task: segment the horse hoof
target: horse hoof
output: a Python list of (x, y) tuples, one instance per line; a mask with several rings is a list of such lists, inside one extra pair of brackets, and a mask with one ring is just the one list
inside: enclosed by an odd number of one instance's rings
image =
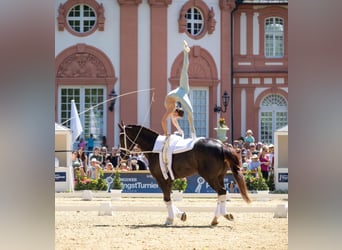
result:
[(234, 219), (234, 218), (232, 214), (227, 214), (223, 216), (228, 220), (231, 221), (235, 220)]
[(212, 226), (216, 226), (218, 223), (218, 221), (216, 217), (212, 220), (211, 225)]
[(169, 226), (173, 224), (173, 219), (167, 218), (165, 224), (165, 226)]
[(181, 221), (186, 221), (187, 217), (186, 213), (184, 211), (181, 216)]

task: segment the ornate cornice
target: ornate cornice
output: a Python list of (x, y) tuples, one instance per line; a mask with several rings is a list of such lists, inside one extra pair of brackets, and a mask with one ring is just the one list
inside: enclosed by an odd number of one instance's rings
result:
[(61, 79), (80, 79), (82, 78), (91, 80), (92, 79), (100, 78), (104, 79), (115, 79), (115, 73), (110, 61), (103, 52), (91, 46), (84, 44), (78, 44), (63, 51), (57, 58), (56, 78)]
[(138, 5), (143, 1), (141, 0), (118, 0), (116, 1), (120, 4), (119, 5), (123, 6), (124, 5), (132, 5), (130, 6), (134, 5)]
[(64, 78), (100, 78), (107, 77), (107, 73), (105, 68), (102, 62), (95, 56), (91, 54), (87, 53), (77, 53), (67, 57), (63, 61), (59, 66), (57, 73), (57, 77)]
[(235, 0), (219, 0), (219, 5), (221, 10), (225, 10), (228, 11), (226, 10), (230, 11), (236, 7)]
[(214, 32), (216, 23), (214, 9), (213, 11), (213, 7), (211, 7), (210, 11), (209, 9), (208, 17), (209, 15), (208, 20), (208, 34), (212, 34)]
[(148, 0), (148, 4), (149, 3), (151, 7), (166, 7), (172, 3), (172, 0)]
[(182, 33), (186, 32), (187, 23), (187, 19), (185, 17), (186, 13), (186, 9), (184, 8), (182, 8), (180, 12), (180, 13), (178, 21), (179, 29), (179, 33)]

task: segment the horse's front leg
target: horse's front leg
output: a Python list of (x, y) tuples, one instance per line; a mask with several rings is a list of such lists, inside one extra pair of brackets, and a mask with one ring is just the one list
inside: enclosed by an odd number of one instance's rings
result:
[(177, 207), (173, 204), (172, 200), (165, 202), (167, 207), (168, 212), (168, 216), (165, 223), (166, 226), (172, 225), (174, 221), (175, 216), (176, 217), (182, 220), (182, 221), (186, 221), (187, 217), (186, 213), (182, 211)]
[(167, 192), (165, 191), (163, 191), (164, 201), (166, 205), (167, 209), (168, 215), (166, 219), (165, 224), (167, 226), (172, 225), (174, 220), (174, 211), (172, 206), (173, 206), (171, 198), (171, 190)]
[(165, 225), (168, 226), (172, 225), (174, 221), (175, 216), (183, 221), (186, 221), (187, 218), (186, 213), (177, 208), (173, 203), (171, 199), (171, 191), (172, 181), (169, 182), (167, 182), (162, 189), (163, 191), (164, 201), (166, 205), (168, 213), (168, 217), (166, 219)]
[(166, 226), (171, 225), (173, 224), (174, 216), (175, 214), (173, 208), (171, 197), (171, 190), (172, 182), (169, 176), (169, 179), (165, 180), (166, 179), (157, 179), (158, 184), (161, 189), (163, 193), (163, 198), (167, 208), (168, 214), (165, 223)]

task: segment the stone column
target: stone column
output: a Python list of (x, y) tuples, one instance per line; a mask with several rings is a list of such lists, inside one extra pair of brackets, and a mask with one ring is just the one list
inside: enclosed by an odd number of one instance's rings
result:
[[(221, 38), (220, 49), (220, 71), (221, 93), (221, 97), (225, 90), (228, 92), (231, 98), (229, 106), (234, 102), (234, 97), (230, 94), (232, 93), (231, 86), (231, 45), (232, 47), (231, 40), (231, 12), (235, 7), (235, 0), (220, 0), (219, 4), (221, 12), (220, 19), (221, 17), (220, 34)], [(226, 113), (221, 114), (225, 119), (228, 127), (230, 128), (230, 133), (232, 127), (231, 114), (231, 110), (232, 109), (228, 108)], [(227, 137), (234, 139), (233, 134)]]
[[(138, 5), (143, 1), (139, 0), (118, 0), (120, 7), (120, 78), (120, 95), (138, 90), (138, 64), (137, 66), (138, 60)], [(120, 117), (124, 122), (137, 123), (137, 94), (132, 94), (120, 98)], [(130, 107), (129, 110), (126, 108)]]
[[(163, 115), (165, 111), (164, 103), (164, 99), (167, 94), (167, 49), (168, 45), (167, 40), (167, 9), (168, 5), (173, 1), (170, 0), (149, 0), (150, 8), (151, 22), (150, 20), (151, 30), (151, 73), (151, 88), (154, 88), (154, 102), (151, 108), (150, 122), (150, 126), (157, 129), (158, 127), (158, 131), (162, 132), (161, 121)], [(180, 45), (182, 45), (182, 41), (180, 41)]]

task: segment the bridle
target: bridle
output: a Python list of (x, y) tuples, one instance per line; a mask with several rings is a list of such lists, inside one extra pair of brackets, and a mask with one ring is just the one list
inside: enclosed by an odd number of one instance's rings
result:
[[(126, 152), (124, 154), (124, 155), (129, 157), (132, 153), (132, 150), (134, 146), (136, 143), (136, 137), (135, 140), (133, 140), (127, 135), (126, 131), (126, 127), (125, 124), (122, 128), (123, 130), (124, 131), (120, 132), (120, 138), (122, 134), (124, 137), (124, 147), (121, 146), (121, 142), (120, 144), (120, 148), (119, 146), (120, 151)], [(131, 145), (129, 149), (127, 146), (127, 139), (130, 143), (131, 141)]]
[[(123, 151), (126, 153), (123, 155), (127, 156), (129, 156), (132, 154), (134, 145), (137, 144), (136, 141), (140, 134), (142, 130), (142, 127), (140, 127), (139, 131), (134, 139), (131, 138), (127, 135), (126, 130), (126, 125), (124, 125), (123, 124), (122, 129), (124, 131), (120, 132), (120, 138), (122, 134), (124, 137), (124, 147), (121, 146), (121, 143), (119, 149), (121, 150), (119, 151)], [(150, 153), (156, 153), (152, 151), (140, 151), (140, 153), (145, 153), (143, 154)], [(131, 144), (129, 148), (128, 149), (127, 142), (128, 140)]]

